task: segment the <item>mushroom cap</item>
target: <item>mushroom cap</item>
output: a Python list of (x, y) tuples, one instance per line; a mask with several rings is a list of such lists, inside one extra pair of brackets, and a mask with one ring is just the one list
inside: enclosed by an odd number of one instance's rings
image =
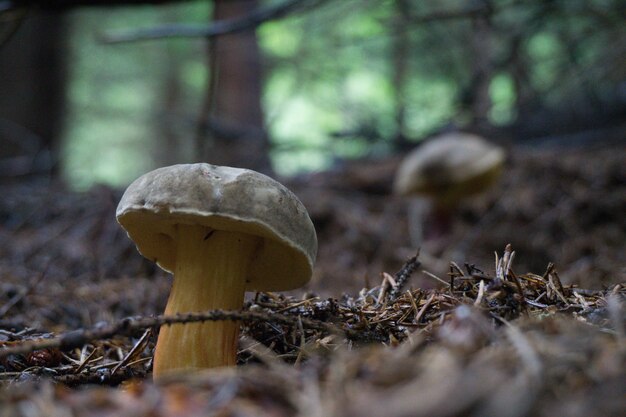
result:
[(160, 168), (145, 174), (133, 182), (126, 190), (117, 208), (116, 215), (118, 221), (136, 245), (139, 252), (168, 272), (174, 272), (176, 261), (176, 224), (199, 225), (214, 229), (244, 233), (260, 237), (262, 242), (250, 266), (245, 290), (272, 291), (294, 289), (303, 285), (310, 279), (317, 250), (317, 239), (314, 227), (304, 206), (292, 192), (278, 182), (264, 175), (251, 170), (198, 163), (176, 165)]
[(452, 204), (457, 200), (466, 196), (480, 192), (489, 187), (499, 176), (505, 158), (505, 154), (502, 148), (488, 142), (476, 135), (464, 133), (450, 133), (434, 138), (411, 152), (404, 158), (397, 171), (394, 184), (394, 192), (401, 195), (419, 194), (432, 197), (442, 204)]

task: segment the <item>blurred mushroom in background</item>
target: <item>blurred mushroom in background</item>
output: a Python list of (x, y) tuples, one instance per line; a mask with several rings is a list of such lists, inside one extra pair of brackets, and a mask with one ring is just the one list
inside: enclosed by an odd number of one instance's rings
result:
[(409, 207), (409, 232), (413, 246), (420, 246), (426, 241), (433, 240), (446, 236), (450, 231), (454, 213), (463, 200), (489, 189), (500, 177), (506, 155), (502, 148), (474, 134), (455, 132), (441, 135), (431, 139), (408, 154), (401, 163), (396, 173), (393, 190), (395, 194), (412, 197)]

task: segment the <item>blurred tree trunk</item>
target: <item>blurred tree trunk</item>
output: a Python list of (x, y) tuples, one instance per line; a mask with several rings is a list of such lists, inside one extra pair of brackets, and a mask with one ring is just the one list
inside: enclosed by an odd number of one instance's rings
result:
[(483, 0), (486, 12), (478, 15), (472, 19), (472, 37), (470, 46), (472, 51), (473, 58), (472, 65), (472, 74), (468, 104), (471, 117), (471, 125), (475, 127), (481, 128), (489, 125), (488, 115), (492, 105), (489, 88), (493, 77), (493, 61), (492, 56), (494, 47), (493, 38), (493, 32), (491, 10), (491, 2), (488, 0)]
[[(267, 140), (261, 103), (262, 76), (261, 71), (261, 59), (255, 29), (255, 27), (245, 31), (218, 37), (211, 41), (209, 54), (210, 66), (210, 78), (208, 91), (203, 109), (197, 141), (197, 153), (205, 161), (216, 164), (245, 167), (264, 172), (270, 171)], [(258, 0), (215, 0), (214, 5), (213, 20), (222, 20), (242, 16), (256, 8)]]
[(175, 55), (171, 50), (169, 45), (166, 47), (168, 60), (165, 64), (166, 68), (165, 78), (162, 87), (162, 101), (160, 110), (156, 121), (159, 131), (159, 135), (160, 145), (156, 147), (155, 160), (159, 166), (167, 166), (180, 162), (181, 146), (177, 133), (176, 118), (177, 109), (180, 98), (180, 80), (179, 65), (175, 59)]
[[(174, 45), (170, 42), (165, 42), (164, 46), (165, 56), (163, 81), (161, 85), (160, 95), (160, 105), (155, 114), (155, 121), (158, 131), (158, 144), (154, 150), (154, 159), (158, 166), (168, 166), (181, 162), (182, 156), (187, 150), (181, 138), (180, 133), (183, 129), (179, 128), (178, 110), (181, 100), (181, 57), (178, 53)], [(172, 10), (162, 14), (164, 21), (178, 16), (172, 16)]]
[(394, 140), (394, 147), (397, 149), (407, 145), (406, 132), (406, 98), (407, 78), (409, 66), (410, 42), (408, 33), (410, 5), (408, 0), (395, 0), (394, 5), (394, 12), (391, 24), (393, 36), (392, 54), (393, 72), (393, 85), (395, 97), (396, 107), (395, 115), (397, 131)]
[(0, 176), (11, 178), (44, 172), (57, 172), (59, 144), (64, 119), (66, 74), (65, 68), (66, 52), (66, 18), (60, 13), (35, 13), (26, 15), (21, 25), (10, 39), (0, 47)]
[(524, 35), (517, 35), (511, 40), (510, 47), (510, 72), (512, 76), (515, 90), (515, 106), (519, 119), (525, 119), (533, 112), (533, 108), (537, 105), (534, 98), (537, 95), (532, 91), (530, 79), (530, 71), (528, 63), (528, 58), (523, 47), (525, 40)]

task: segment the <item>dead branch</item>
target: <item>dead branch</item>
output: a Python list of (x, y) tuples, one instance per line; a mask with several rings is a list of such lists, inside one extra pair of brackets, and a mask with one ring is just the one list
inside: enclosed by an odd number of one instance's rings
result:
[[(13, 355), (26, 354), (38, 350), (54, 348), (65, 350), (80, 347), (94, 340), (107, 339), (117, 335), (129, 335), (138, 330), (153, 327), (159, 327), (165, 325), (212, 321), (230, 320), (248, 322), (258, 321), (279, 324), (294, 327), (298, 327), (300, 319), (302, 325), (309, 328), (333, 334), (342, 333), (341, 329), (334, 325), (320, 321), (275, 313), (244, 311), (211, 310), (206, 312), (180, 314), (173, 316), (162, 315), (153, 317), (126, 318), (107, 326), (71, 331), (54, 338), (28, 340), (21, 342), (15, 342), (10, 346), (0, 347), (0, 359)], [(351, 334), (351, 330), (345, 330), (346, 335)]]
[(395, 275), (395, 284), (392, 288), (389, 293), (389, 300), (391, 301), (395, 300), (402, 291), (404, 286), (412, 274), (422, 263), (418, 261), (419, 253), (419, 248), (416, 255), (408, 259), (399, 271)]
[(256, 9), (244, 16), (215, 22), (208, 26), (204, 25), (172, 24), (142, 29), (135, 29), (100, 35), (101, 42), (110, 44), (124, 43), (169, 38), (195, 38), (199, 37), (210, 38), (243, 31), (253, 29), (268, 21), (282, 18), (292, 13), (299, 7), (308, 2), (310, 7), (320, 4), (326, 0), (288, 0), (283, 3)]

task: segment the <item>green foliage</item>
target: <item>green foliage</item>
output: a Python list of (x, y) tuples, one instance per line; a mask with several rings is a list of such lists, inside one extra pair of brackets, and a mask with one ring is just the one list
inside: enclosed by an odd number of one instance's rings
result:
[(545, 91), (550, 89), (554, 84), (560, 73), (559, 69), (566, 64), (561, 61), (565, 58), (561, 52), (563, 48), (556, 36), (548, 32), (539, 32), (531, 37), (527, 43), (527, 51), (529, 58), (534, 62), (531, 78), (534, 87), (540, 91)]
[[(335, 158), (351, 158), (391, 151), (394, 138), (401, 134), (416, 142), (448, 122), (462, 123), (468, 120), (463, 94), (474, 85), (475, 51), (472, 47), (474, 28), (470, 17), (426, 20), (409, 20), (399, 28), (396, 1), (360, 0), (338, 0), (259, 26), (257, 33), (265, 61), (263, 101), (267, 125), (273, 146), (272, 156), (277, 172), (284, 174), (329, 167)], [(78, 188), (97, 182), (123, 184), (162, 161), (159, 151), (167, 140), (178, 142), (177, 160), (190, 160), (198, 115), (207, 86), (206, 45), (200, 40), (164, 40), (109, 46), (98, 43), (93, 36), (109, 30), (148, 27), (171, 22), (207, 23), (209, 13), (208, 2), (200, 1), (164, 6), (99, 9), (86, 9), (73, 13), (70, 106), (64, 151), (66, 177)], [(573, 97), (613, 94), (614, 86), (623, 79), (624, 66), (618, 66), (619, 47), (610, 47), (625, 31), (613, 12), (618, 6), (611, 1), (529, 1), (493, 0), (492, 37), (489, 43), (492, 73), (488, 91), (492, 104), (487, 117), (497, 126), (515, 122), (522, 97), (556, 109), (571, 102)], [(435, 2), (405, 0), (411, 17), (467, 9), (468, 2), (453, 0)], [(405, 40), (406, 79), (402, 82), (395, 81), (395, 48), (401, 35)], [(516, 79), (520, 67), (527, 72), (528, 79)], [(404, 125), (399, 124), (398, 110), (404, 109)], [(517, 40), (521, 46), (513, 52)]]
[(206, 2), (199, 1), (182, 8), (174, 6), (113, 8), (109, 9), (83, 9), (73, 12), (70, 42), (70, 81), (68, 94), (69, 108), (62, 151), (64, 175), (75, 188), (86, 188), (95, 183), (124, 184), (153, 167), (160, 140), (158, 110), (163, 104), (165, 93), (163, 83), (174, 63), (180, 82), (182, 106), (191, 108), (198, 105), (205, 84), (206, 74), (202, 42), (193, 40), (168, 40), (118, 46), (105, 45), (97, 40), (97, 35), (109, 30), (151, 26), (168, 22), (173, 18), (189, 21), (201, 21), (208, 13)]
[(506, 125), (515, 119), (515, 105), (516, 95), (514, 85), (514, 81), (509, 73), (499, 73), (493, 77), (490, 87), (490, 94), (493, 105), (492, 106), (489, 116), (493, 123), (499, 125)]

